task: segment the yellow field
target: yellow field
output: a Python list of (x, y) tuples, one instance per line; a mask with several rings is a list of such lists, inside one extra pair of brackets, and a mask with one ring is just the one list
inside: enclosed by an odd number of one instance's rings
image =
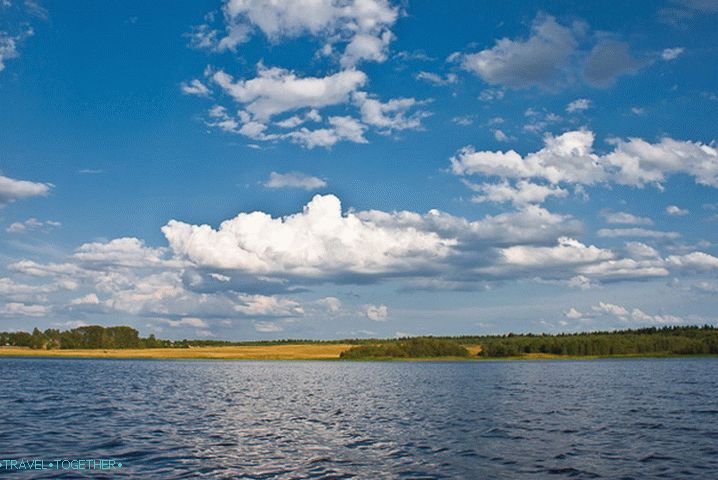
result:
[(226, 359), (281, 360), (316, 360), (339, 359), (340, 353), (352, 347), (345, 344), (293, 344), (291, 345), (256, 346), (201, 347), (185, 348), (132, 349), (102, 350), (32, 350), (28, 348), (14, 347), (0, 347), (0, 356), (42, 356), (65, 357), (108, 358), (144, 358), (167, 359)]
[[(34, 350), (23, 347), (0, 347), (0, 356), (27, 356), (91, 358), (133, 358), (156, 359), (224, 359), (247, 360), (327, 360), (338, 359), (341, 353), (353, 346), (348, 344), (293, 344), (289, 345), (251, 346), (202, 347), (182, 348), (86, 350)], [(477, 345), (467, 346), (472, 358), (476, 356), (482, 347)]]

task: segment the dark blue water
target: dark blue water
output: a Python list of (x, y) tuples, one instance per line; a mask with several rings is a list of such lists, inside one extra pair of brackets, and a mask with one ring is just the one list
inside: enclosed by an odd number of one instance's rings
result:
[[(544, 479), (549, 478), (718, 478), (718, 359), (697, 359), (450, 363), (178, 361), (93, 360), (4, 358), (0, 360), (0, 459), (39, 458), (109, 458), (122, 460), (124, 466), (107, 476), (97, 471), (73, 472), (65, 478), (456, 478)], [(16, 478), (58, 478), (56, 471), (13, 473)]]

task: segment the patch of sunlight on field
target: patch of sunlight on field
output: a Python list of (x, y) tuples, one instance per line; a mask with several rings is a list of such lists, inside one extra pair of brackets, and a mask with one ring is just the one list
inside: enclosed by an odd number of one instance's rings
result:
[(481, 345), (465, 345), (465, 347), (469, 353), (471, 357), (476, 357), (481, 351), (482, 350)]

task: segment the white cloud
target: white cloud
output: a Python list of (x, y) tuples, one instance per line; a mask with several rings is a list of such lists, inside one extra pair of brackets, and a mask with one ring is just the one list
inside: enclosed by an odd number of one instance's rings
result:
[(23, 233), (41, 230), (47, 231), (54, 228), (60, 227), (62, 223), (50, 220), (46, 221), (40, 221), (34, 218), (30, 218), (22, 222), (14, 222), (5, 229), (9, 233)]
[(16, 317), (20, 316), (35, 317), (41, 317), (48, 314), (49, 310), (46, 306), (33, 304), (28, 304), (16, 302), (8, 302), (0, 310), (0, 316)]
[[(214, 105), (208, 114), (207, 125), (229, 133), (242, 135), (256, 141), (268, 142), (289, 141), (309, 149), (331, 147), (339, 142), (368, 143), (365, 134), (369, 129), (387, 135), (396, 131), (421, 128), (421, 119), (427, 116), (428, 112), (412, 110), (424, 103), (413, 98), (397, 98), (384, 101), (360, 90), (368, 81), (366, 74), (356, 68), (361, 61), (384, 61), (393, 35), (390, 29), (399, 16), (399, 8), (391, 5), (388, 0), (292, 0), (285, 2), (267, 2), (256, 0), (226, 0), (222, 10), (227, 35), (209, 26), (215, 19), (212, 13), (206, 17), (207, 23), (196, 28), (190, 35), (194, 46), (219, 50), (235, 50), (239, 44), (249, 39), (253, 32), (260, 31), (273, 43), (306, 35), (321, 39), (324, 44), (317, 55), (333, 57), (336, 44), (347, 45), (339, 59), (341, 71), (315, 76), (302, 76), (287, 69), (265, 67), (260, 60), (255, 78), (235, 78), (225, 71), (208, 66), (204, 72), (209, 82), (240, 105), (238, 112), (221, 105)], [(198, 79), (182, 85), (184, 93), (209, 97), (209, 86)], [(357, 108), (360, 114), (336, 114), (323, 118), (320, 109), (339, 106)], [(457, 82), (456, 74), (451, 73), (438, 80), (442, 82)], [(277, 121), (273, 118), (282, 114), (290, 115)], [(311, 121), (317, 126), (303, 126)]]
[(689, 214), (689, 211), (687, 210), (674, 205), (670, 205), (666, 207), (665, 211), (668, 215), (675, 216), (684, 216)]
[[(537, 206), (529, 205), (517, 212), (509, 212), (475, 221), (471, 221), (435, 210), (423, 215), (412, 212), (352, 211), (342, 213), (339, 200), (331, 195), (317, 196), (299, 213), (275, 219), (262, 212), (244, 213), (224, 222), (216, 229), (206, 225), (192, 225), (172, 220), (163, 229), (173, 252), (197, 267), (239, 271), (247, 275), (320, 281), (334, 279), (355, 280), (359, 278), (377, 280), (387, 277), (423, 277), (433, 275), (463, 276), (471, 272), (457, 266), (497, 261), (497, 246), (551, 242), (563, 234), (574, 234), (580, 231), (580, 224), (570, 217), (551, 213)], [(474, 275), (492, 279), (494, 271), (477, 269)], [(505, 267), (494, 274), (504, 276)]]
[(621, 317), (628, 315), (628, 310), (621, 306), (609, 303), (599, 302), (599, 304), (592, 307), (593, 310), (599, 312)]
[(571, 113), (579, 112), (587, 110), (591, 107), (591, 101), (582, 97), (581, 99), (577, 99), (569, 103), (566, 107), (566, 112)]
[(613, 238), (620, 237), (634, 237), (657, 238), (663, 238), (674, 239), (680, 237), (679, 232), (662, 231), (640, 228), (618, 228), (614, 229), (600, 229), (597, 233), (599, 237)]
[(90, 293), (84, 296), (76, 298), (71, 300), (70, 305), (98, 305), (101, 303), (96, 293)]
[(234, 311), (251, 316), (265, 316), (284, 317), (299, 316), (304, 315), (304, 310), (299, 303), (293, 300), (264, 295), (255, 294), (257, 295), (242, 295), (239, 297), (240, 303), (234, 306)]
[(397, 226), (381, 227), (370, 221), (363, 220), (355, 213), (342, 214), (340, 200), (333, 195), (317, 196), (305, 207), (303, 212), (281, 218), (273, 218), (263, 212), (242, 213), (233, 219), (223, 222), (217, 230), (207, 225), (196, 226), (172, 220), (162, 230), (175, 253), (203, 266), (266, 274), (277, 273), (306, 276), (323, 276), (341, 272), (374, 274), (418, 268), (433, 259), (448, 256), (455, 241), (442, 238), (434, 232), (423, 232)]
[(447, 74), (444, 76), (431, 72), (421, 71), (416, 74), (416, 78), (427, 82), (436, 86), (444, 86), (457, 83), (458, 81), (458, 77), (456, 74), (452, 73)]
[(673, 174), (684, 174), (692, 176), (697, 183), (718, 188), (718, 150), (713, 146), (697, 142), (683, 141), (665, 138), (654, 144), (635, 138), (627, 140), (609, 139), (614, 149), (603, 156), (593, 152), (594, 134), (588, 130), (568, 131), (556, 137), (548, 135), (544, 138), (545, 146), (539, 151), (522, 156), (512, 149), (506, 152), (477, 151), (471, 146), (464, 147), (450, 159), (452, 171), (458, 175), (483, 174), (515, 179), (541, 178), (553, 183), (567, 182), (589, 185), (604, 182), (640, 187), (648, 183), (659, 185)]
[(614, 145), (614, 151), (604, 157), (608, 166), (617, 169), (616, 178), (616, 183), (627, 185), (642, 185), (646, 183), (659, 183), (664, 181), (668, 175), (681, 173), (694, 177), (695, 181), (699, 184), (718, 188), (718, 151), (715, 147), (698, 142), (680, 141), (669, 138), (662, 138), (659, 143), (652, 144), (640, 139), (632, 138), (627, 141), (615, 139), (610, 142)]
[(5, 299), (19, 302), (24, 301), (36, 301), (41, 298), (44, 298), (47, 294), (63, 290), (71, 290), (77, 286), (77, 283), (57, 282), (46, 284), (31, 284), (21, 283), (13, 279), (0, 277), (0, 296)]
[(370, 305), (364, 305), (364, 313), (366, 317), (373, 321), (382, 322), (387, 320), (389, 314), (388, 309), (386, 305)]
[(235, 81), (233, 77), (221, 70), (213, 73), (212, 80), (237, 102), (243, 105), (247, 111), (257, 120), (264, 121), (277, 114), (304, 108), (319, 108), (348, 102), (350, 94), (365, 84), (367, 79), (365, 73), (355, 70), (345, 70), (323, 77), (299, 77), (293, 72), (280, 68), (267, 68), (258, 64), (258, 76), (252, 79)]
[(283, 128), (294, 128), (307, 122), (321, 122), (322, 118), (317, 109), (312, 109), (302, 116), (294, 115), (284, 120), (275, 122), (275, 126), (276, 125)]
[(185, 317), (178, 320), (164, 320), (168, 325), (172, 327), (184, 327), (205, 328), (209, 328), (207, 322), (199, 318), (195, 317)]
[(24, 31), (16, 35), (12, 35), (7, 32), (0, 31), (0, 73), (5, 69), (7, 61), (19, 57), (18, 45), (28, 37), (33, 36), (33, 30), (27, 27)]
[(343, 306), (341, 300), (335, 297), (326, 297), (315, 302), (322, 306), (330, 313), (334, 314), (338, 313), (342, 310)]
[(320, 178), (308, 175), (298, 172), (279, 173), (275, 172), (271, 172), (268, 180), (263, 185), (267, 188), (275, 189), (284, 188), (297, 188), (307, 190), (314, 190), (328, 186), (326, 182)]
[(89, 326), (89, 324), (83, 321), (79, 320), (72, 320), (68, 321), (62, 322), (57, 322), (53, 323), (54, 326), (63, 327), (70, 329), (72, 329)]
[(494, 129), (494, 137), (497, 141), (502, 142), (507, 142), (510, 140), (508, 136), (501, 130), (500, 129), (496, 129), (495, 131)]
[(563, 313), (565, 317), (573, 320), (580, 319), (584, 317), (584, 314), (572, 306), (571, 308)]
[(368, 143), (364, 135), (367, 127), (353, 118), (348, 116), (333, 116), (328, 119), (330, 127), (311, 130), (304, 127), (285, 134), (277, 138), (287, 138), (310, 149), (317, 147), (330, 147), (342, 140), (346, 140), (356, 143)]
[(603, 261), (599, 263), (579, 267), (577, 270), (581, 275), (589, 277), (596, 280), (607, 281), (613, 281), (635, 279), (658, 278), (667, 276), (669, 273), (665, 267), (664, 262), (658, 259), (643, 259), (637, 260), (630, 258), (625, 258), (621, 259)]
[[(213, 81), (244, 108), (233, 117), (223, 105), (215, 105), (209, 111), (207, 124), (227, 132), (243, 135), (254, 140), (265, 141), (287, 140), (310, 149), (318, 147), (328, 148), (341, 141), (357, 143), (368, 143), (365, 135), (371, 126), (381, 133), (389, 133), (393, 131), (421, 128), (421, 120), (430, 114), (424, 110), (414, 110), (424, 103), (413, 98), (398, 98), (383, 102), (358, 89), (366, 82), (366, 74), (355, 70), (346, 70), (323, 77), (299, 77), (294, 73), (280, 68), (266, 68), (260, 63), (258, 67), (258, 76), (249, 80), (235, 80), (221, 70), (210, 74)], [(351, 106), (358, 109), (362, 121), (350, 115), (335, 115), (323, 117), (318, 109), (339, 105)], [(272, 122), (273, 116), (299, 110), (303, 111), (278, 121)], [(310, 128), (303, 125), (310, 122), (320, 126)]]
[(588, 290), (596, 286), (588, 277), (582, 275), (578, 275), (569, 279), (566, 283), (569, 287), (573, 288), (577, 288), (583, 290)]
[(495, 184), (473, 184), (469, 182), (465, 182), (471, 189), (482, 194), (472, 197), (472, 202), (479, 203), (485, 202), (504, 203), (509, 202), (517, 206), (524, 206), (528, 204), (542, 204), (549, 196), (564, 197), (569, 193), (567, 191), (558, 187), (537, 184), (524, 180), (520, 180), (513, 186), (507, 181)]
[(649, 218), (645, 217), (641, 217), (625, 212), (616, 212), (608, 210), (602, 210), (600, 214), (608, 224), (617, 224), (640, 225), (653, 225), (653, 221)]
[(352, 67), (364, 60), (382, 62), (386, 60), (388, 46), (394, 37), (390, 31), (386, 31), (379, 35), (365, 34), (363, 33), (357, 34), (346, 47), (345, 52), (339, 63), (344, 67)]
[(478, 98), (481, 101), (486, 102), (490, 102), (503, 99), (505, 95), (505, 90), (497, 88), (486, 89), (482, 90)]
[(333, 116), (329, 118), (329, 122), (332, 127), (335, 134), (339, 139), (345, 139), (357, 143), (367, 143), (367, 140), (363, 137), (367, 127), (351, 117), (347, 116)]
[(554, 17), (540, 15), (534, 21), (531, 28), (531, 35), (525, 40), (515, 40), (504, 38), (497, 41), (494, 47), (476, 53), (464, 55), (462, 63), (463, 68), (476, 74), (488, 83), (520, 88), (538, 85), (545, 86), (560, 77), (561, 72), (569, 63), (571, 57), (578, 45), (572, 30), (557, 23)]
[(557, 137), (547, 136), (545, 140), (545, 148), (523, 157), (514, 150), (505, 152), (475, 151), (473, 147), (463, 147), (451, 160), (452, 171), (458, 175), (469, 175), (476, 174), (493, 175), (505, 178), (542, 178), (552, 183), (566, 182), (590, 184), (602, 181), (606, 178), (606, 173), (597, 162), (597, 157), (592, 150), (594, 135), (591, 131), (580, 130), (565, 133)]
[(210, 91), (208, 87), (198, 79), (194, 79), (189, 82), (183, 82), (180, 86), (182, 92), (187, 95), (192, 95), (202, 97), (209, 97)]
[(19, 55), (17, 49), (17, 39), (13, 37), (9, 36), (5, 32), (0, 32), (0, 71), (3, 71), (5, 68), (5, 63), (7, 60), (15, 58)]
[(659, 256), (659, 252), (650, 246), (640, 242), (626, 242), (626, 249), (631, 257), (644, 258), (656, 258)]
[(472, 125), (474, 120), (472, 116), (468, 115), (466, 116), (459, 116), (452, 118), (453, 122), (459, 125), (466, 126)]
[(149, 274), (144, 274), (131, 270), (118, 269), (114, 266), (110, 265), (94, 274), (90, 279), (94, 289), (108, 296), (106, 304), (109, 308), (133, 315), (190, 315), (207, 307), (208, 299), (194, 296), (184, 288), (181, 276), (178, 272), (156, 270)]
[(661, 58), (666, 61), (670, 61), (675, 59), (679, 57), (686, 50), (681, 47), (676, 47), (674, 48), (667, 48), (663, 50), (661, 54)]
[(47, 196), (53, 186), (52, 184), (13, 179), (5, 176), (0, 175), (0, 208), (17, 200), (25, 199), (38, 196)]
[[(39, 264), (28, 259), (9, 264), (7, 270), (18, 276), (26, 276), (42, 284), (34, 285), (10, 279), (0, 282), (0, 293), (6, 301), (24, 305), (43, 303), (62, 319), (82, 309), (95, 315), (124, 314), (149, 318), (171, 318), (174, 323), (186, 318), (286, 318), (325, 317), (343, 312), (341, 301), (332, 296), (302, 303), (275, 292), (289, 292), (308, 281), (376, 282), (388, 277), (400, 279), (408, 284), (413, 280), (431, 279), (436, 282), (432, 288), (442, 284), (464, 289), (473, 283), (516, 278), (511, 272), (515, 265), (501, 264), (493, 271), (485, 267), (500, 261), (500, 249), (522, 243), (547, 243), (562, 233), (578, 231), (574, 219), (530, 205), (520, 210), (471, 221), (434, 210), (422, 215), (412, 212), (350, 211), (343, 214), (337, 198), (317, 196), (301, 213), (274, 219), (260, 212), (242, 214), (215, 229), (187, 225), (174, 232), (186, 243), (179, 248), (169, 232), (170, 245), (178, 250), (148, 246), (135, 237), (83, 244), (62, 263)], [(571, 266), (561, 273), (549, 264), (520, 266), (538, 277), (549, 271), (551, 277), (575, 276)], [(41, 312), (38, 308), (27, 310), (16, 304), (10, 307), (15, 312)], [(80, 292), (69, 298), (62, 288)]]
[(79, 275), (81, 271), (80, 267), (72, 263), (52, 263), (42, 264), (29, 260), (20, 260), (20, 261), (9, 264), (7, 269), (26, 275), (34, 277), (71, 277)]
[(274, 333), (283, 331), (282, 326), (274, 322), (260, 321), (256, 321), (258, 322), (254, 322), (254, 327), (257, 332), (264, 333)]
[(676, 255), (667, 257), (666, 262), (669, 266), (702, 271), (718, 270), (718, 258), (706, 253), (697, 251), (683, 255)]
[(562, 120), (562, 117), (552, 112), (544, 112), (542, 113), (536, 112), (529, 108), (525, 115), (530, 120), (522, 128), (523, 131), (535, 134), (542, 134), (545, 136), (547, 128), (550, 124), (554, 124)]
[(410, 109), (421, 104), (415, 98), (402, 98), (392, 99), (384, 103), (376, 99), (372, 98), (364, 92), (358, 92), (353, 95), (353, 101), (360, 109), (362, 120), (365, 123), (389, 132), (393, 130), (417, 129), (421, 128), (421, 120), (430, 114), (421, 110), (410, 113)]
[(684, 320), (680, 317), (672, 315), (650, 315), (635, 307), (631, 312), (631, 319), (637, 322), (644, 324), (669, 325), (674, 325), (683, 323)]
[(587, 246), (576, 240), (566, 237), (560, 237), (557, 246), (552, 247), (514, 246), (500, 250), (504, 263), (511, 266), (528, 267), (546, 266), (552, 268), (575, 264), (589, 264), (611, 259), (615, 256), (613, 252), (593, 246)]
[(83, 244), (78, 248), (73, 257), (78, 260), (85, 263), (122, 266), (127, 267), (149, 267), (158, 266), (164, 263), (162, 257), (165, 253), (165, 249), (146, 247), (143, 241), (136, 238), (128, 237), (111, 240), (108, 242), (95, 242)]
[(644, 325), (674, 325), (683, 323), (684, 321), (681, 317), (670, 315), (650, 315), (638, 308), (634, 308), (629, 311), (626, 307), (609, 303), (599, 302), (598, 306), (593, 306), (592, 309), (597, 312), (617, 317), (621, 320), (627, 322), (633, 322)]
[(352, 66), (361, 61), (385, 61), (388, 45), (394, 37), (390, 29), (398, 18), (399, 11), (385, 0), (295, 0), (276, 2), (268, 2), (260, 0), (227, 0), (223, 8), (226, 34), (221, 38), (218, 32), (207, 25), (200, 26), (194, 33), (199, 35), (194, 45), (222, 50), (226, 49), (235, 50), (238, 45), (248, 40), (253, 29), (258, 29), (273, 43), (305, 35), (312, 35), (325, 42), (324, 52), (332, 52), (334, 43), (347, 43), (340, 60), (343, 66)]
[(210, 277), (220, 282), (226, 283), (227, 282), (231, 281), (231, 277), (217, 273), (210, 273)]

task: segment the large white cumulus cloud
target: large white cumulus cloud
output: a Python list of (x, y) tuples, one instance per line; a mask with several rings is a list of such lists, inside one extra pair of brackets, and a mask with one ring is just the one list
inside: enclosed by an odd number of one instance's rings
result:
[[(410, 211), (344, 210), (336, 195), (316, 195), (300, 212), (276, 218), (264, 212), (243, 212), (214, 228), (208, 225), (195, 225), (172, 220), (162, 228), (170, 247), (154, 247), (132, 237), (83, 244), (61, 262), (43, 264), (27, 259), (7, 265), (8, 276), (0, 278), (0, 317), (19, 318), (33, 315), (54, 316), (77, 320), (77, 314), (121, 314), (150, 319), (164, 319), (159, 324), (175, 328), (196, 326), (203, 322), (212, 327), (232, 318), (297, 320), (303, 317), (334, 315), (345, 309), (336, 297), (308, 300), (296, 297), (321, 284), (365, 284), (390, 280), (408, 288), (466, 289), (518, 280), (536, 280), (586, 288), (606, 282), (660, 278), (671, 274), (711, 274), (718, 269), (718, 259), (708, 253), (695, 251), (663, 257), (658, 251), (644, 244), (630, 243), (623, 249), (614, 250), (581, 242), (582, 224), (570, 216), (553, 213), (536, 205), (524, 205), (518, 210), (472, 220), (437, 210), (420, 213)], [(388, 307), (376, 305), (364, 315), (376, 320), (388, 318)]]
[(336, 273), (378, 274), (390, 272), (396, 273), (426, 267), (432, 260), (448, 256), (457, 240), (440, 236), (435, 232), (422, 231), (412, 227), (379, 225), (350, 212), (343, 215), (339, 199), (332, 195), (317, 195), (307, 204), (302, 212), (281, 218), (274, 218), (263, 212), (242, 213), (230, 220), (224, 221), (217, 230), (207, 225), (192, 225), (172, 220), (162, 230), (174, 252), (201, 266), (263, 274), (283, 274), (307, 276), (321, 276)]

